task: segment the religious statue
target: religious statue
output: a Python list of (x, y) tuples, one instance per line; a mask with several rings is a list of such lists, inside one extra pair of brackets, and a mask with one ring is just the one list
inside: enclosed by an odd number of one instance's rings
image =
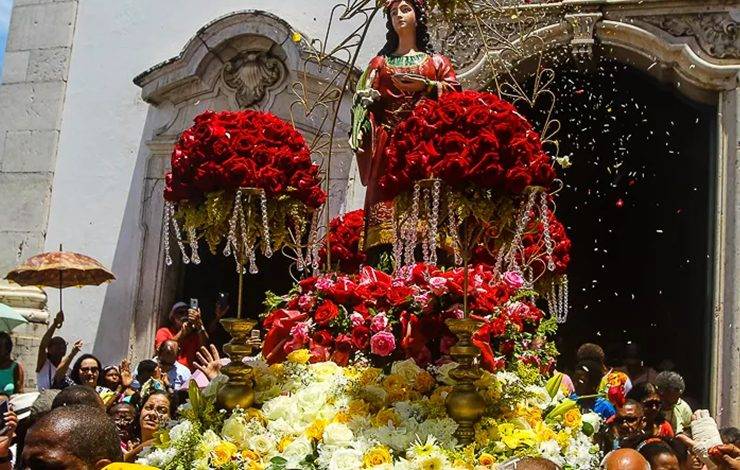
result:
[(364, 247), (366, 251), (375, 247), (392, 244), (395, 236), (393, 224), (393, 202), (384, 196), (379, 181), (386, 171), (385, 147), (395, 126), (409, 115), (418, 102), (424, 98), (436, 99), (444, 93), (461, 89), (451, 62), (447, 57), (433, 52), (427, 27), (427, 12), (425, 0), (388, 0), (384, 8), (387, 18), (386, 44), (371, 61), (367, 69), (360, 78), (354, 99), (350, 145), (356, 154), (361, 181), (367, 188), (365, 199), (365, 226)]

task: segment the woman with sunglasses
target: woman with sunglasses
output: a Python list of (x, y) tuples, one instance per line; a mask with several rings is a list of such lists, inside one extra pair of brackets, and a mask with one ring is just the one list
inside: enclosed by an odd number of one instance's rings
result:
[(75, 384), (89, 387), (94, 389), (100, 396), (106, 406), (111, 404), (115, 397), (115, 393), (108, 388), (99, 384), (100, 373), (102, 369), (100, 360), (91, 354), (82, 354), (75, 363), (70, 373), (70, 377)]
[(641, 382), (633, 387), (626, 397), (640, 402), (643, 406), (646, 424), (645, 428), (648, 435), (659, 437), (674, 437), (674, 432), (670, 424), (665, 418), (661, 412), (662, 402), (655, 386), (646, 382)]

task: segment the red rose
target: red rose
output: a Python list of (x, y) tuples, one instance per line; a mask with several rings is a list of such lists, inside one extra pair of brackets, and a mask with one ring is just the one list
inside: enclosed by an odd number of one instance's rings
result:
[(330, 300), (324, 300), (322, 304), (318, 307), (314, 315), (314, 319), (318, 325), (325, 326), (335, 319), (339, 314), (339, 309), (335, 303)]
[(269, 166), (264, 166), (257, 172), (257, 185), (265, 190), (268, 195), (277, 195), (285, 188), (285, 174), (273, 167)]
[(370, 333), (370, 329), (366, 326), (361, 325), (352, 329), (352, 342), (355, 348), (359, 350), (365, 350), (369, 347)]
[(399, 287), (394, 287), (388, 290), (387, 295), (388, 300), (392, 306), (399, 306), (410, 300), (411, 296), (413, 295), (414, 291), (413, 289), (407, 286), (397, 286)]
[(556, 177), (556, 173), (550, 160), (546, 155), (542, 154), (532, 162), (530, 166), (532, 174), (532, 180), (534, 184), (546, 187), (550, 186)]
[(311, 342), (318, 344), (325, 347), (332, 347), (334, 343), (334, 339), (332, 335), (328, 331), (324, 330), (319, 330), (313, 334)]
[(508, 170), (505, 177), (505, 189), (514, 194), (521, 194), (527, 186), (531, 185), (531, 177), (525, 168), (520, 167), (515, 167)]
[(339, 334), (335, 342), (335, 349), (331, 356), (331, 360), (341, 366), (345, 366), (349, 361), (350, 356), (353, 350), (353, 340), (348, 334)]

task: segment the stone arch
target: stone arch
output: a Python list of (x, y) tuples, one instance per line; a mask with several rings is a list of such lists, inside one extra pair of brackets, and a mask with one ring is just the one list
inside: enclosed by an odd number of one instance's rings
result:
[[(740, 70), (740, 39), (737, 33), (738, 10), (735, 2), (727, 0), (656, 0), (648, 2), (639, 0), (609, 1), (557, 0), (509, 7), (503, 6), (489, 12), (484, 21), (492, 26), (521, 53), (517, 62), (495, 61), (505, 53), (503, 46), (494, 45), (487, 54), (479, 34), (480, 26), (474, 18), (461, 15), (452, 26), (440, 21), (436, 39), (444, 54), (459, 60), (457, 64), (459, 78), (466, 88), (481, 89), (487, 87), (501, 70), (492, 69), (491, 63), (502, 63), (512, 70), (521, 65), (526, 76), (526, 60), (550, 48), (570, 48), (573, 54), (588, 57), (598, 43), (612, 58), (642, 70), (664, 82), (671, 82), (678, 91), (693, 100), (716, 107), (717, 134), (714, 177), (715, 181), (713, 299), (714, 312), (711, 339), (711, 372), (710, 395), (712, 412), (721, 423), (730, 424), (740, 419), (740, 361), (737, 350), (740, 339), (740, 304), (735, 293), (740, 285), (736, 279), (740, 264), (735, 241), (740, 193), (735, 189), (740, 175), (737, 171), (738, 137), (738, 74)], [(518, 21), (529, 21), (531, 33), (522, 35), (513, 24)]]
[[(307, 112), (295, 104), (303, 100), (312, 103), (332, 89), (341, 85), (348, 72), (360, 76), (344, 62), (328, 56), (317, 61), (317, 54), (306, 47), (309, 40), (300, 40), (302, 35), (281, 18), (263, 11), (248, 10), (231, 13), (206, 24), (187, 42), (179, 54), (152, 67), (133, 79), (134, 83), (142, 89), (142, 99), (150, 105), (139, 154), (144, 180), (144, 187), (140, 223), (143, 236), (136, 293), (136, 304), (129, 339), (136, 358), (150, 357), (153, 349), (153, 340), (159, 317), (174, 300), (181, 278), (182, 267), (174, 255), (175, 265), (167, 267), (162, 246), (164, 200), (161, 195), (173, 145), (181, 132), (192, 124), (193, 117), (207, 109), (217, 110), (250, 108), (268, 111), (294, 124), (304, 135), (309, 143), (316, 139), (324, 139), (327, 131), (324, 121), (337, 106), (341, 111), (335, 131), (330, 185), (335, 195), (328, 208), (334, 213), (339, 209), (350, 186), (350, 172), (353, 156), (346, 142), (350, 124), (341, 117), (348, 116), (352, 95), (334, 95), (337, 99)], [(312, 157), (316, 163), (322, 163), (323, 154), (317, 151)]]

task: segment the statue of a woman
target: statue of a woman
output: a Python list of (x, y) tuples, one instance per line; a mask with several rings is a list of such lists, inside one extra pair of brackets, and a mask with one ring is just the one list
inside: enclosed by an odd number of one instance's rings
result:
[(385, 147), (395, 126), (408, 115), (421, 98), (436, 98), (449, 91), (460, 89), (450, 59), (432, 51), (426, 23), (427, 13), (424, 0), (387, 0), (385, 7), (387, 18), (387, 32), (386, 43), (377, 56), (372, 59), (367, 69), (360, 78), (354, 100), (352, 130), (350, 144), (357, 157), (361, 181), (367, 188), (365, 199), (366, 227), (364, 246), (365, 250), (381, 245), (391, 244), (394, 240), (393, 215), (393, 203), (383, 196), (379, 181), (386, 171)]

